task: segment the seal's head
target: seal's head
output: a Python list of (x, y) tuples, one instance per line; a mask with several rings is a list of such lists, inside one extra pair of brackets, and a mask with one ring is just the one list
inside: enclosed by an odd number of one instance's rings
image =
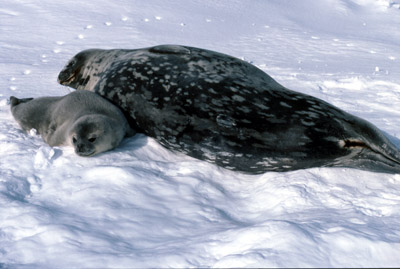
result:
[(73, 58), (72, 57), (59, 74), (58, 78), (58, 82), (63, 85), (78, 89), (84, 89), (84, 87), (87, 83), (90, 78), (91, 77), (86, 75), (88, 70), (85, 70), (91, 67), (93, 56), (97, 55), (102, 50), (96, 49), (88, 49), (90, 50), (85, 50), (77, 54)]
[(70, 133), (70, 142), (73, 146), (77, 155), (87, 157), (112, 149), (119, 145), (123, 138), (126, 130), (121, 130), (114, 119), (106, 116), (95, 114), (84, 116), (78, 119), (72, 127)]

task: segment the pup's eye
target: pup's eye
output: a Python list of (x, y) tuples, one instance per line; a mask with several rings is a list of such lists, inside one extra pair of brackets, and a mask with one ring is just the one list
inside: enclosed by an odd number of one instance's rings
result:
[(92, 143), (95, 141), (96, 141), (96, 137), (92, 137), (94, 138), (89, 138), (88, 141)]
[(72, 140), (74, 144), (77, 142), (77, 141), (76, 137), (73, 137)]

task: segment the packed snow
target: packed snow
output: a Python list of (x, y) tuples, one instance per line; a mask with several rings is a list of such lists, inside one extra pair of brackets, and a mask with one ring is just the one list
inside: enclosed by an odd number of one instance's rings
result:
[(166, 150), (152, 139), (140, 134), (124, 140), (118, 148), (91, 158), (78, 157), (69, 147), (48, 147), (35, 132), (24, 133), (11, 116), (8, 100), (11, 95), (21, 97), (58, 96), (66, 94), (72, 90), (57, 84), (57, 75), (67, 61), (79, 51), (90, 48), (139, 48), (161, 44), (179, 44), (211, 49), (238, 57), (254, 64), (288, 88), (315, 96), (373, 123), (384, 132), (400, 147), (400, 1), (386, 0), (236, 0), (113, 1), (33, 0), (3, 0), (0, 9), (0, 268), (50, 268), (201, 267), (400, 267), (400, 175), (376, 173), (346, 168), (316, 168), (283, 173), (270, 173), (254, 176), (225, 170), (208, 163)]

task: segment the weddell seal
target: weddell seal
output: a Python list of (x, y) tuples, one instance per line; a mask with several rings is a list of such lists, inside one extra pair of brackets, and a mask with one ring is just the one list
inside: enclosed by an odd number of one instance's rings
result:
[(242, 60), (220, 53), (203, 49), (176, 45), (161, 45), (153, 47), (133, 50), (117, 49), (108, 50), (92, 49), (80, 52), (69, 61), (58, 76), (59, 83), (76, 89), (96, 92), (116, 104), (130, 116), (136, 130), (154, 138), (166, 148), (187, 154), (193, 157), (211, 162), (226, 168), (255, 174), (270, 171), (286, 171), (314, 167), (350, 167), (381, 172), (400, 173), (400, 155), (398, 149), (373, 125), (317, 98), (290, 90), (279, 84), (268, 75), (256, 67)]
[(13, 116), (19, 124), (24, 130), (28, 131), (34, 128), (50, 146), (69, 145), (74, 147), (76, 154), (83, 156), (91, 156), (114, 148), (119, 145), (124, 136), (133, 134), (123, 113), (114, 105), (100, 96), (94, 93), (86, 91), (75, 91), (65, 96), (59, 97), (47, 97), (19, 99), (13, 96), (10, 97), (11, 111)]

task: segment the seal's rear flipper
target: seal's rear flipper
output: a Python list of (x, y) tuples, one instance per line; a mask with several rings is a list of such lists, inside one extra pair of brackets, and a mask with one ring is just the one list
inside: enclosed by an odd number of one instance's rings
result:
[(19, 104), (20, 103), (20, 99), (17, 98), (13, 96), (10, 97), (10, 102), (11, 106), (15, 106)]
[(378, 172), (400, 174), (400, 157), (397, 148), (382, 135), (374, 137), (372, 141), (363, 141), (360, 139), (348, 139), (340, 141), (340, 145), (344, 148), (351, 150), (350, 155), (345, 158), (338, 158), (340, 164), (339, 166), (349, 167)]
[(10, 97), (10, 102), (11, 106), (15, 106), (21, 103), (25, 103), (30, 101), (34, 99), (35, 98), (24, 98), (20, 99), (13, 96)]
[(349, 161), (350, 167), (355, 167), (364, 170), (380, 172), (387, 173), (400, 174), (400, 165), (399, 160), (394, 159), (390, 157), (384, 155), (379, 152), (373, 151), (372, 149), (364, 148), (356, 155)]

